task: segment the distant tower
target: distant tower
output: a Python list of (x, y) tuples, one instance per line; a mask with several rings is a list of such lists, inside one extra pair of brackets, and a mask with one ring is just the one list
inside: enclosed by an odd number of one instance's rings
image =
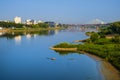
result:
[(14, 20), (16, 24), (21, 23), (21, 17), (17, 17), (17, 15), (14, 19)]

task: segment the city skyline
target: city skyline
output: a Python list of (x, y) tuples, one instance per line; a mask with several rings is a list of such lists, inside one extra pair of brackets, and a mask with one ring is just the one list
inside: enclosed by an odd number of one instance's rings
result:
[(28, 19), (32, 19), (46, 21), (53, 21), (61, 23), (78, 24), (84, 24), (88, 23), (93, 20), (95, 19), (99, 19), (107, 23), (109, 22), (113, 22), (118, 21), (120, 20), (120, 10), (118, 9), (120, 6), (119, 4), (120, 2), (119, 0), (90, 0), (92, 1), (84, 0), (50, 0), (29, 0), (31, 1), (23, 0), (1, 0), (0, 3), (0, 7), (1, 11), (0, 16), (0, 20), (13, 20), (15, 16), (19, 16), (22, 17), (22, 21), (24, 21)]

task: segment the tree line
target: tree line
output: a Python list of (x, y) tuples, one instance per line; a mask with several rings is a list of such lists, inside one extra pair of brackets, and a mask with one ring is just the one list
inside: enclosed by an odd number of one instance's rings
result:
[(8, 22), (0, 21), (0, 27), (7, 28), (13, 28), (11, 27), (18, 28), (49, 28), (50, 25), (46, 23), (41, 23), (28, 25), (26, 24), (21, 24), (23, 23), (19, 24), (21, 23), (17, 24), (14, 22)]

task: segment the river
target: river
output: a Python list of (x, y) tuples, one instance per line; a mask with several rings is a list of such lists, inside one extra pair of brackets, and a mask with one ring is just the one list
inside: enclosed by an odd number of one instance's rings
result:
[[(56, 52), (50, 49), (50, 47), (61, 42), (68, 42), (73, 43), (74, 40), (79, 40), (88, 38), (89, 37), (85, 35), (86, 30), (78, 30), (71, 29), (67, 30), (55, 30), (43, 31), (32, 33), (26, 33), (28, 32), (20, 33), (13, 33), (15, 32), (9, 33), (0, 33), (0, 80), (104, 80), (104, 77), (101, 71), (101, 60), (99, 60), (99, 61), (87, 55), (82, 53), (78, 53), (70, 52), (62, 53)], [(87, 31), (91, 30), (92, 29), (88, 29)]]

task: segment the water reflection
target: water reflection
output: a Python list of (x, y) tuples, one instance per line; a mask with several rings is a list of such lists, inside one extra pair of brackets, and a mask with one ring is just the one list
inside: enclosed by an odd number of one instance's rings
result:
[(3, 35), (2, 31), (1, 33), (0, 31), (0, 36)]
[(38, 31), (26, 32), (25, 31), (19, 32), (15, 31), (17, 32), (5, 32), (7, 33), (3, 32), (0, 32), (0, 38), (6, 38), (7, 40), (11, 39), (15, 40), (15, 44), (20, 45), (23, 37), (21, 36), (25, 36), (27, 40), (31, 40), (32, 38), (36, 38), (38, 36), (52, 36), (58, 33), (60, 31), (58, 30), (40, 30), (42, 31)]
[(62, 56), (64, 56), (75, 53), (80, 54), (82, 53), (75, 51), (77, 52), (73, 51), (54, 51), (57, 53)]
[(15, 36), (15, 39), (14, 37), (16, 44), (20, 44), (21, 42), (21, 36), (19, 35), (20, 36)]
[(24, 35), (22, 32), (7, 32), (1, 35), (0, 36), (1, 38), (4, 37), (8, 39), (14, 39), (16, 37)]
[(12, 32), (5, 32), (7, 33), (3, 32), (0, 32), (0, 37), (4, 37), (8, 39), (13, 39), (17, 36), (21, 36), (25, 35), (27, 39), (29, 39), (33, 36), (37, 36), (35, 35), (42, 36), (50, 36), (55, 35), (62, 31), (63, 32), (68, 32), (66, 31), (71, 32), (82, 32), (93, 31), (97, 31), (97, 29), (96, 28), (82, 27), (77, 27), (71, 26), (73, 27), (69, 27), (63, 30), (57, 30), (59, 29), (53, 30), (47, 30), (33, 31), (26, 31), (16, 32), (18, 31)]
[(48, 34), (51, 35), (53, 35), (58, 34), (59, 30), (48, 30)]
[(36, 37), (37, 35), (40, 36), (48, 36), (57, 34), (59, 31), (60, 30), (40, 30), (42, 31), (38, 31), (26, 32), (5, 32), (7, 33), (0, 32), (0, 37), (4, 37), (8, 39), (13, 39), (19, 36), (24, 36), (25, 35), (27, 39), (30, 39), (32, 37)]
[(26, 37), (28, 39), (30, 39), (32, 35), (31, 34), (27, 34)]

